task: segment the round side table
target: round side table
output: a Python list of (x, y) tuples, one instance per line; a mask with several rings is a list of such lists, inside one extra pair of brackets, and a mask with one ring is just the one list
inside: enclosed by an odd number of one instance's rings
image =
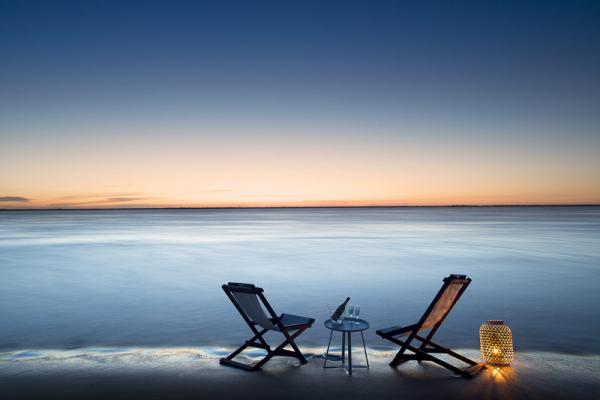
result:
[(332, 337), (334, 331), (341, 332), (342, 334), (342, 342), (341, 367), (345, 368), (345, 356), (346, 344), (347, 342), (348, 364), (348, 370), (349, 375), (352, 375), (353, 364), (352, 363), (352, 343), (351, 334), (354, 332), (360, 332), (362, 340), (363, 348), (366, 362), (366, 366), (354, 366), (354, 368), (369, 368), (369, 364), (363, 332), (369, 328), (369, 323), (362, 319), (346, 319), (335, 321), (329, 319), (323, 324), (331, 331), (324, 362), (323, 368), (340, 368), (340, 366), (327, 366), (327, 364)]

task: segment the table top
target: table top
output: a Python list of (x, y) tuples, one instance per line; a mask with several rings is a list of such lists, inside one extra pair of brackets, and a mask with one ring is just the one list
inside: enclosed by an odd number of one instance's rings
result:
[(328, 319), (324, 324), (326, 328), (336, 331), (349, 332), (356, 332), (365, 330), (369, 328), (369, 323), (362, 319), (354, 319), (346, 318), (342, 320), (335, 321)]

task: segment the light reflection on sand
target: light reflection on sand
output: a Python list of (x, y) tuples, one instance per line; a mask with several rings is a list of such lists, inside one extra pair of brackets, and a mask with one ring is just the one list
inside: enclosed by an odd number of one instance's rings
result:
[[(99, 348), (64, 349), (36, 349), (0, 352), (0, 371), (6, 371), (21, 364), (35, 365), (41, 368), (46, 364), (50, 364), (54, 366), (65, 365), (72, 363), (89, 364), (99, 364), (116, 368), (123, 367), (144, 367), (160, 363), (161, 365), (200, 361), (208, 365), (213, 362), (230, 353), (234, 349), (226, 347), (184, 347), (162, 348)], [(559, 369), (578, 370), (584, 373), (600, 373), (600, 356), (591, 355), (585, 356), (538, 352), (518, 354), (513, 366), (497, 366), (489, 365), (483, 374), (493, 381), (500, 383), (509, 383), (514, 380), (520, 370), (538, 367), (546, 370)], [(385, 350), (368, 348), (369, 359), (375, 364), (386, 365), (396, 352), (392, 349)], [(325, 348), (317, 347), (303, 347), (303, 351), (307, 358), (314, 363), (319, 363), (324, 357)], [(250, 360), (264, 357), (264, 352), (259, 349), (245, 352), (242, 356)], [(480, 359), (477, 350), (458, 350), (473, 359)], [(401, 369), (407, 369), (403, 367), (414, 363), (402, 364)], [(332, 352), (337, 350), (332, 348)]]
[[(297, 398), (329, 398), (333, 395), (349, 399), (371, 396), (396, 397), (396, 393), (403, 393), (403, 398), (510, 399), (595, 399), (600, 390), (600, 356), (580, 356), (551, 353), (518, 353), (513, 365), (509, 367), (489, 367), (470, 381), (454, 376), (446, 370), (428, 362), (408, 362), (394, 369), (387, 364), (394, 354), (393, 350), (368, 349), (371, 369), (358, 370), (350, 377), (340, 369), (322, 369), (324, 347), (302, 347), (310, 362), (301, 368), (296, 360), (285, 357), (275, 357), (260, 373), (251, 373), (218, 365), (218, 359), (233, 349), (218, 347), (180, 347), (175, 348), (86, 348), (66, 350), (24, 350), (0, 353), (0, 387), (9, 394), (16, 394), (16, 398), (34, 398), (45, 395), (49, 390), (59, 390), (61, 398), (111, 398), (125, 394), (127, 398), (157, 398), (164, 394), (171, 398), (187, 398), (194, 394), (224, 399), (232, 393), (240, 395), (249, 390), (259, 394), (261, 398), (277, 398), (289, 392), (297, 393)], [(478, 350), (459, 350), (470, 358), (478, 359)], [(246, 358), (260, 357), (259, 352), (246, 354)]]

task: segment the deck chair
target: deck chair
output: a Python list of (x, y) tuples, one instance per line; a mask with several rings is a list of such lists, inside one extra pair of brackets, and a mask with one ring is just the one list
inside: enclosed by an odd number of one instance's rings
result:
[[(254, 371), (259, 369), (274, 356), (288, 356), (297, 358), (301, 363), (306, 365), (307, 361), (297, 346), (294, 341), (302, 332), (311, 327), (315, 319), (288, 314), (277, 315), (263, 294), (263, 289), (251, 284), (229, 282), (221, 287), (247, 324), (254, 335), (241, 346), (228, 356), (220, 359), (220, 364), (244, 369), (250, 371)], [(267, 351), (267, 355), (254, 365), (241, 363), (233, 359), (248, 347), (260, 348)], [(263, 336), (269, 331), (276, 331), (281, 333), (285, 338), (283, 342), (273, 349), (272, 349)], [(292, 350), (285, 349), (287, 345), (291, 346)]]
[[(483, 364), (480, 364), (461, 355), (432, 341), (433, 337), (453, 307), (471, 282), (465, 275), (451, 275), (443, 279), (443, 285), (419, 321), (415, 324), (402, 327), (394, 326), (376, 331), (379, 336), (398, 345), (400, 349), (389, 365), (395, 367), (408, 360), (431, 361), (448, 369), (464, 377), (472, 377), (483, 368)], [(459, 368), (435, 356), (431, 353), (440, 353), (449, 355), (469, 365), (465, 368)], [(428, 331), (427, 335), (420, 336), (422, 331)], [(421, 343), (412, 344), (415, 340)], [(408, 350), (413, 354), (407, 354)]]

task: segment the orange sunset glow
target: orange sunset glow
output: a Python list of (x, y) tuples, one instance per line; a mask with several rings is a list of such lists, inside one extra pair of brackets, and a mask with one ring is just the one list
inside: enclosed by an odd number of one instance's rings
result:
[(522, 148), (511, 150), (508, 146), (485, 137), (457, 143), (436, 143), (426, 138), (409, 140), (390, 136), (347, 132), (348, 140), (341, 142), (314, 134), (315, 127), (310, 127), (312, 134), (309, 138), (265, 132), (244, 136), (245, 131), (222, 131), (216, 139), (204, 139), (186, 131), (172, 132), (165, 138), (150, 135), (130, 140), (83, 137), (74, 142), (67, 138), (62, 142), (52, 137), (38, 138), (36, 147), (17, 141), (1, 149), (0, 176), (5, 197), (0, 207), (7, 208), (202, 207), (327, 206), (400, 205), (590, 204), (600, 202), (599, 175), (600, 166), (593, 149), (583, 149), (575, 158), (558, 146), (527, 143)]

